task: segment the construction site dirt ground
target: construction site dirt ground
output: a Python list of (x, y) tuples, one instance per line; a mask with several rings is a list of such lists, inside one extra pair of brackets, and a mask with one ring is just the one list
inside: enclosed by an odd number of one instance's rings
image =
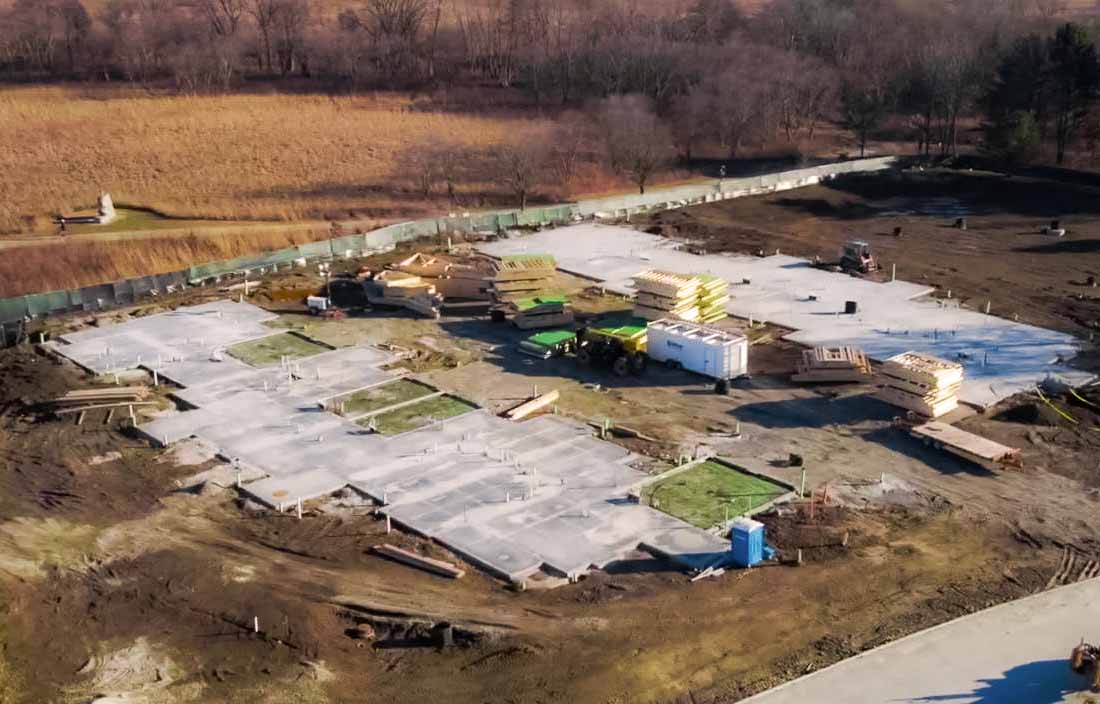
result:
[[(415, 535), (391, 533), (363, 507), (333, 499), (307, 504), (304, 519), (259, 510), (237, 497), (228, 468), (200, 448), (155, 449), (132, 435), (119, 418), (53, 419), (41, 403), (90, 381), (75, 368), (28, 347), (0, 352), (0, 650), (0, 702), (83, 701), (107, 693), (153, 702), (217, 701), (730, 702), (929, 625), (1077, 578), (1100, 555), (1094, 454), (1089, 446), (1057, 441), (1042, 412), (1004, 415), (1001, 407), (963, 421), (1020, 438), (1039, 437), (1022, 469), (993, 474), (924, 447), (891, 424), (896, 412), (852, 386), (804, 389), (786, 382), (801, 349), (758, 327), (750, 353), (750, 380), (719, 397), (702, 378), (653, 366), (644, 378), (621, 378), (562, 359), (538, 360), (519, 354), (514, 344), (527, 334), (471, 316), (429, 322), (379, 310), (339, 321), (309, 317), (299, 302), (279, 302), (280, 290), (319, 287), (317, 276), (297, 273), (266, 279), (251, 298), (282, 314), (276, 325), (332, 346), (388, 343), (411, 351), (405, 364), (432, 385), (498, 412), (540, 391), (558, 389), (560, 413), (599, 423), (607, 418), (641, 436), (615, 439), (648, 457), (655, 473), (683, 454), (713, 453), (786, 483), (797, 483), (801, 471), (785, 466), (791, 452), (804, 457), (809, 490), (829, 488), (830, 506), (800, 506), (762, 518), (783, 563), (696, 582), (674, 566), (642, 552), (570, 586), (520, 593), (468, 565), (463, 580), (437, 578), (377, 556), (370, 548), (384, 541), (450, 561), (462, 561)], [(587, 284), (571, 282), (582, 312), (625, 309), (623, 300), (580, 291)], [(228, 294), (202, 290), (144, 306), (138, 314)], [(432, 628), (444, 622), (455, 626), (455, 648), (439, 648)], [(804, 564), (790, 565), (801, 548)]]

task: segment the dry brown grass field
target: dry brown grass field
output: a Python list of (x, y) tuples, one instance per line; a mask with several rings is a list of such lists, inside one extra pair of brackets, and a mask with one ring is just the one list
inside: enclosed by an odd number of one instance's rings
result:
[[(150, 95), (136, 89), (109, 90), (50, 87), (0, 89), (0, 232), (54, 231), (48, 215), (90, 207), (101, 189), (110, 192), (117, 203), (148, 207), (172, 216), (226, 219), (263, 219), (346, 218), (351, 208), (371, 217), (405, 217), (427, 212), (427, 204), (412, 202), (407, 149), (435, 138), (466, 147), (481, 148), (525, 139), (541, 123), (532, 119), (430, 113), (415, 110), (410, 98), (399, 96), (334, 97), (311, 95), (275, 95), (178, 96)], [(484, 182), (469, 181), (463, 185), (468, 194), (500, 192), (487, 172)]]
[(72, 288), (138, 276), (177, 271), (192, 265), (287, 247), (333, 236), (328, 229), (283, 229), (276, 227), (255, 232), (235, 232), (153, 237), (132, 241), (82, 241), (21, 247), (17, 249), (0, 249), (0, 298), (45, 291)]

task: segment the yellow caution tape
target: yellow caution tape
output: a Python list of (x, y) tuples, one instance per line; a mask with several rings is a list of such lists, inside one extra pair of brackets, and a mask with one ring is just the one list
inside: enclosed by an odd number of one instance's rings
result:
[(1070, 389), (1070, 392), (1073, 397), (1085, 404), (1094, 408), (1100, 408), (1100, 407), (1086, 399), (1077, 393), (1075, 389)]
[(1079, 423), (1076, 419), (1056, 406), (1042, 393), (1041, 389), (1037, 385), (1036, 390), (1040, 399), (1047, 405), (1064, 418), (1077, 426)]

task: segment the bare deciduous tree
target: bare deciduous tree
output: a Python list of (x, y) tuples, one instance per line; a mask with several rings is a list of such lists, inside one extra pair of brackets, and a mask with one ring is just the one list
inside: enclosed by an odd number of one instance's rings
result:
[(668, 162), (672, 154), (672, 139), (668, 129), (656, 115), (649, 100), (641, 96), (612, 96), (601, 103), (599, 110), (599, 118), (609, 163), (613, 171), (627, 175), (643, 195), (649, 180), (654, 173)]
[(261, 71), (266, 70), (272, 70), (274, 62), (274, 40), (273, 36), (276, 30), (276, 23), (281, 7), (281, 0), (249, 0), (248, 11), (255, 22), (259, 33), (261, 44), (258, 56)]
[(194, 6), (209, 22), (211, 31), (217, 36), (226, 37), (235, 36), (239, 29), (245, 10), (246, 0), (190, 0)]
[(512, 192), (520, 209), (525, 211), (530, 196), (545, 180), (549, 152), (547, 134), (541, 131), (526, 136), (523, 141), (499, 146), (492, 150), (490, 163), (495, 176)]

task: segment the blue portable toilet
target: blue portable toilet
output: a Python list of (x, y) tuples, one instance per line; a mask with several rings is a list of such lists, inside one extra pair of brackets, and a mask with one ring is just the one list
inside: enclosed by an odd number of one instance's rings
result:
[(731, 546), (733, 563), (741, 567), (751, 567), (759, 563), (764, 559), (765, 547), (765, 524), (742, 516), (731, 523)]

